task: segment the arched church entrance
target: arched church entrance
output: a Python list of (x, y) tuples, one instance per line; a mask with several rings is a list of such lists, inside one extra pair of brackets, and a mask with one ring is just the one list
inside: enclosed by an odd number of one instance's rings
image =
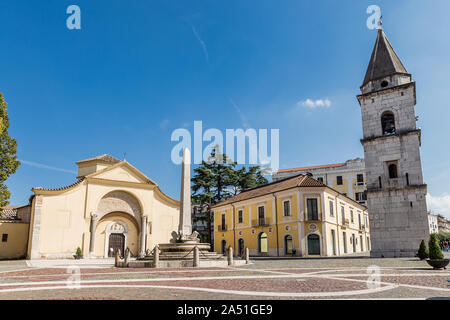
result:
[(142, 215), (142, 209), (140, 203), (137, 198), (130, 193), (121, 190), (117, 190), (108, 193), (102, 197), (98, 204), (96, 211), (91, 214), (91, 246), (90, 251), (96, 257), (114, 257), (116, 253), (119, 249), (122, 256), (128, 247), (132, 256), (137, 256), (146, 250), (146, 243), (147, 217)]

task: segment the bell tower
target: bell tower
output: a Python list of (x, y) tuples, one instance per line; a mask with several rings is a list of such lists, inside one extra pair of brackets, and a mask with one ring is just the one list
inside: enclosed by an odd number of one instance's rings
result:
[(414, 108), (416, 104), (416, 85), (390, 44), (380, 24), (375, 44), (361, 89), (361, 94), (357, 96), (361, 108), (363, 132), (362, 144), (364, 149), (367, 184), (368, 209), (370, 217), (371, 239), (371, 257), (414, 257), (422, 240), (428, 241), (429, 233), (426, 200), (427, 185), (423, 182), (420, 154), (421, 130), (415, 126), (417, 121)]

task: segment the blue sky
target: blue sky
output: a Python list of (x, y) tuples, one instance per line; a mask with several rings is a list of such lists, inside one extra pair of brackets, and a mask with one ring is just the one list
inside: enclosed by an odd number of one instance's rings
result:
[[(450, 214), (450, 149), (444, 146), (450, 139), (448, 126), (450, 93), (447, 80), (450, 69), (450, 38), (444, 36), (450, 28), (448, 0), (434, 1), (432, 6), (420, 0), (398, 1), (317, 1), (281, 0), (217, 1), (80, 0), (14, 1), (0, 0), (0, 89), (9, 104), (10, 134), (18, 140), (18, 156), (24, 162), (7, 183), (12, 195), (11, 204), (26, 204), (34, 186), (55, 187), (71, 184), (75, 179), (76, 161), (105, 153), (121, 158), (126, 151), (127, 160), (158, 183), (167, 194), (178, 199), (180, 167), (171, 162), (170, 153), (175, 144), (169, 138), (175, 128), (192, 129), (194, 120), (202, 120), (204, 128), (242, 128), (244, 124), (252, 128), (280, 129), (280, 168), (332, 163), (363, 156), (363, 149), (359, 141), (362, 135), (360, 108), (356, 99), (370, 56), (377, 32), (366, 28), (366, 8), (373, 4), (381, 6), (385, 30), (395, 50), (417, 83), (417, 114), (420, 118), (418, 125), (423, 128), (421, 153), (425, 181), (428, 185), (433, 209)], [(82, 30), (68, 30), (66, 8), (74, 3), (81, 8)], [(330, 106), (310, 108), (301, 105), (308, 99), (329, 101)]]

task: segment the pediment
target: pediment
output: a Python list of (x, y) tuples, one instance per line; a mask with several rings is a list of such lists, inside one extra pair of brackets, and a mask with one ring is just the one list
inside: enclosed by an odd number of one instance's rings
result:
[(91, 178), (128, 182), (138, 183), (155, 184), (154, 182), (138, 170), (126, 162), (121, 162), (117, 164), (100, 171), (89, 176)]

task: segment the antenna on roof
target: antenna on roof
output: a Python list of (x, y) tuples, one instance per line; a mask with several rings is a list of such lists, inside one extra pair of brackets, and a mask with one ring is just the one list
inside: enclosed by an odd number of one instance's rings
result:
[(126, 161), (126, 152), (124, 152), (123, 155), (123, 161)]

